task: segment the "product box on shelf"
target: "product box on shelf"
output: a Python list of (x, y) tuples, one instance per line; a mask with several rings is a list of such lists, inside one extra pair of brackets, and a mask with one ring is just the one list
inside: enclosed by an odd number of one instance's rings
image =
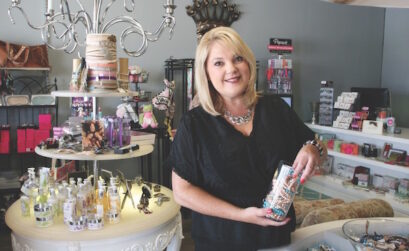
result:
[(332, 87), (333, 83), (332, 81), (321, 81), (320, 96), (319, 120), (319, 125), (324, 125), (331, 126), (333, 122), (333, 114), (334, 92), (334, 88)]
[(0, 128), (0, 154), (8, 154), (10, 151), (10, 126), (8, 125), (2, 125)]
[(338, 163), (338, 164), (334, 166), (333, 170), (333, 174), (334, 174), (344, 179), (352, 180), (355, 171), (355, 167), (342, 163)]

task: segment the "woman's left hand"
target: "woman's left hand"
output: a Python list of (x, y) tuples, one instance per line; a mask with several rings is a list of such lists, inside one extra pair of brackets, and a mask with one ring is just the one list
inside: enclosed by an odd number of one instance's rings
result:
[(308, 178), (314, 174), (314, 169), (322, 163), (322, 160), (326, 158), (326, 154), (327, 152), (325, 147), (323, 146), (321, 142), (320, 143), (323, 148), (324, 153), (322, 157), (320, 157), (320, 155), (319, 151), (316, 146), (309, 144), (303, 146), (298, 153), (295, 160), (293, 164), (293, 166), (295, 169), (294, 177), (295, 177), (299, 174), (298, 173), (302, 172), (301, 180), (301, 184), (303, 184)]

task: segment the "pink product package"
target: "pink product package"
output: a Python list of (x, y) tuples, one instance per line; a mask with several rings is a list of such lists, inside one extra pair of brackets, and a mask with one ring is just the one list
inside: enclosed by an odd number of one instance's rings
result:
[(50, 130), (52, 128), (51, 119), (51, 114), (39, 114), (39, 129), (44, 130)]

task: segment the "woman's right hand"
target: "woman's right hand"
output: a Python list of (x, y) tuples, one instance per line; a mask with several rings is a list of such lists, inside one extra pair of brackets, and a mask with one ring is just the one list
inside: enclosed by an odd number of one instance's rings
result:
[(268, 226), (282, 226), (286, 224), (290, 221), (289, 217), (285, 218), (285, 220), (281, 222), (278, 222), (273, 220), (266, 217), (267, 214), (271, 213), (271, 209), (267, 208), (248, 207), (243, 209), (242, 210), (240, 214), (240, 221), (267, 227)]

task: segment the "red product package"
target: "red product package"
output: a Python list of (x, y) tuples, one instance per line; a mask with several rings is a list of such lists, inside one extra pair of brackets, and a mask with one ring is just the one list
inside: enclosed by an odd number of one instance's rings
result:
[(44, 130), (51, 130), (52, 126), (51, 121), (51, 114), (39, 114), (39, 129)]
[(27, 128), (26, 131), (26, 139), (25, 148), (25, 152), (34, 152), (35, 144), (35, 136), (36, 130), (33, 128)]
[(42, 141), (44, 141), (48, 138), (50, 137), (50, 132), (47, 128), (47, 130), (37, 129), (39, 130), (35, 130), (35, 137), (34, 144), (35, 146), (39, 145)]
[(342, 144), (341, 145), (341, 153), (353, 155), (358, 155), (359, 153), (359, 148), (357, 144), (351, 143), (344, 143)]
[(18, 153), (22, 153), (26, 152), (26, 129), (22, 127), (18, 127), (20, 128), (17, 128), (17, 151)]

